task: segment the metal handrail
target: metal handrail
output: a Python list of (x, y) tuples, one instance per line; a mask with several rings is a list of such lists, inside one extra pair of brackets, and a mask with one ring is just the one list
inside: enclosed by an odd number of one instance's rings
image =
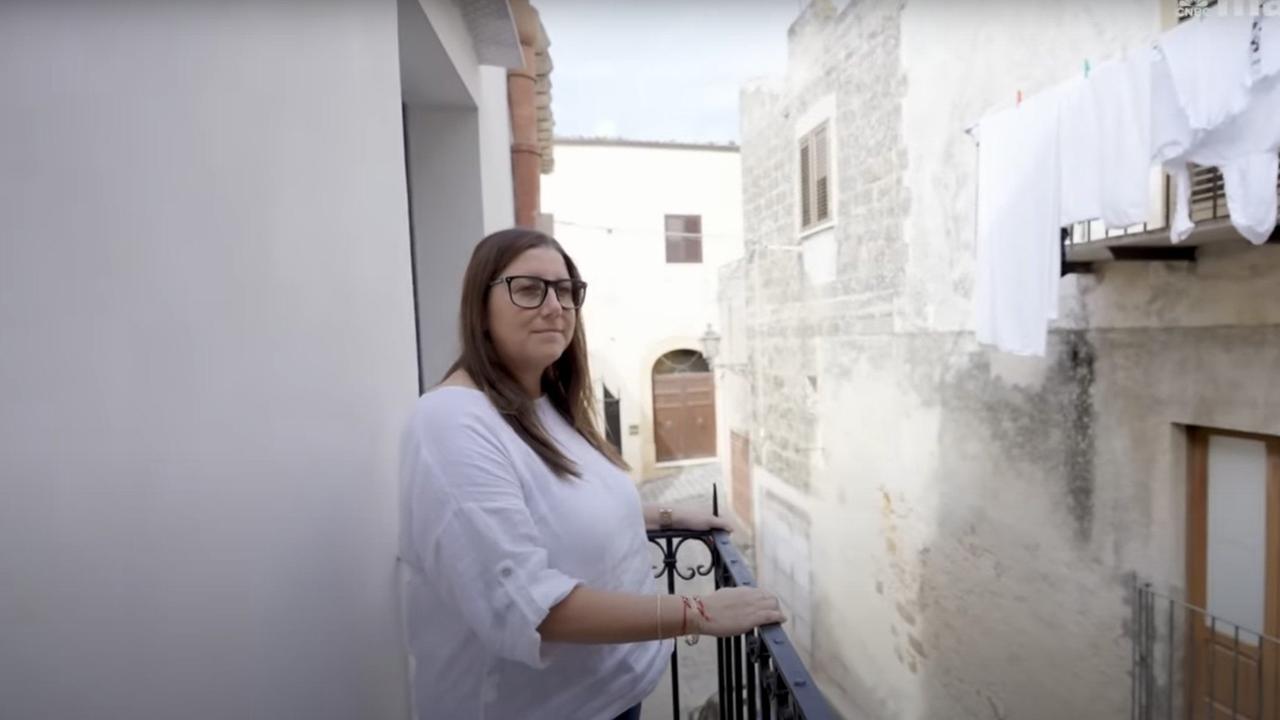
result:
[[(720, 718), (745, 718), (823, 720), (838, 718), (817, 686), (792, 642), (781, 625), (768, 625), (735, 637), (716, 639)], [(662, 562), (654, 577), (666, 577), (668, 592), (674, 594), (676, 577), (687, 581), (699, 576), (713, 575), (716, 587), (755, 587), (756, 581), (743, 555), (724, 531), (657, 530), (648, 532), (649, 540), (663, 552)], [(711, 563), (680, 568), (677, 561), (680, 548), (691, 540), (707, 548)], [(680, 719), (678, 642), (671, 659), (673, 718)], [(713, 489), (713, 510), (718, 511), (718, 492)]]
[(1213, 717), (1276, 717), (1276, 698), (1267, 688), (1277, 675), (1275, 664), (1280, 654), (1280, 638), (1234, 623), (1189, 602), (1155, 590), (1150, 583), (1140, 583), (1135, 576), (1133, 592), (1131, 696), (1130, 717), (1135, 720)]

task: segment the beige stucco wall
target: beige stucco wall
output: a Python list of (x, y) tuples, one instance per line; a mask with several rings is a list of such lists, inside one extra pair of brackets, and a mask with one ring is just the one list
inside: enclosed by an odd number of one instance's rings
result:
[[(556, 170), (543, 179), (543, 209), (555, 218), (555, 235), (575, 260), (589, 284), (587, 303), (583, 312), (595, 381), (607, 384), (621, 399), (623, 454), (638, 479), (657, 473), (653, 430), (651, 373), (655, 362), (666, 352), (678, 349), (702, 350), (699, 338), (710, 323), (721, 332), (716, 296), (718, 267), (741, 255), (742, 224), (740, 166), (737, 150), (560, 143), (556, 145)], [(699, 264), (667, 264), (665, 257), (665, 214), (702, 215), (703, 262)]]

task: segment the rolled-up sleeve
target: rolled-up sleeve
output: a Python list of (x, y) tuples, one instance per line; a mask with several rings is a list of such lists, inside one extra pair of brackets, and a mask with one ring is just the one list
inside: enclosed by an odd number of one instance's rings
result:
[(499, 656), (539, 668), (547, 666), (538, 629), (551, 609), (581, 582), (549, 566), (548, 557), (527, 506), (512, 461), (486, 428), (460, 422), (424, 441), (412, 482), (412, 539), (427, 581), (438, 586), (447, 602), (455, 603), (459, 612), (482, 643)]

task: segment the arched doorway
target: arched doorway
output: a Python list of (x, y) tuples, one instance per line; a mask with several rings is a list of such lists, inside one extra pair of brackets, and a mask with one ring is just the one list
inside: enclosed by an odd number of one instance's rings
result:
[(663, 462), (716, 456), (716, 432), (714, 376), (705, 358), (697, 350), (681, 349), (664, 354), (654, 365), (652, 372), (654, 431), (657, 462)]

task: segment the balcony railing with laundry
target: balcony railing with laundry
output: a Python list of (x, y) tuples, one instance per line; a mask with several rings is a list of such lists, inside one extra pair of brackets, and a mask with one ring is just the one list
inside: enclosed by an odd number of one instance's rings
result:
[[(746, 634), (730, 638), (705, 638), (703, 642), (714, 642), (716, 651), (717, 691), (714, 702), (703, 706), (703, 712), (689, 717), (729, 720), (824, 720), (838, 718), (815, 684), (800, 655), (781, 625), (762, 627)], [(677, 590), (677, 580), (692, 581), (700, 577), (712, 577), (716, 588), (754, 586), (756, 581), (743, 555), (724, 531), (704, 532), (665, 530), (649, 532), (649, 541), (661, 551), (660, 565), (655, 568), (655, 577), (666, 580), (667, 592), (674, 594)], [(681, 644), (686, 641), (676, 640), (670, 664), (672, 718), (681, 720), (680, 667)], [(713, 488), (713, 513), (719, 514), (718, 491)], [(693, 555), (687, 551), (682, 559), (682, 549), (687, 547), (706, 550)]]
[[(1194, 261), (1199, 247), (1222, 241), (1244, 241), (1231, 224), (1222, 174), (1218, 168), (1192, 166), (1191, 174), (1190, 216), (1196, 227), (1183, 243), (1172, 244), (1169, 231), (1173, 213), (1173, 181), (1170, 176), (1162, 172), (1153, 192), (1153, 220), (1125, 228), (1108, 229), (1101, 220), (1077, 223), (1063, 228), (1063, 273), (1087, 271), (1093, 262), (1112, 260)], [(1280, 227), (1272, 235), (1268, 243), (1280, 243)], [(1276, 182), (1277, 205), (1280, 206), (1280, 173)]]

